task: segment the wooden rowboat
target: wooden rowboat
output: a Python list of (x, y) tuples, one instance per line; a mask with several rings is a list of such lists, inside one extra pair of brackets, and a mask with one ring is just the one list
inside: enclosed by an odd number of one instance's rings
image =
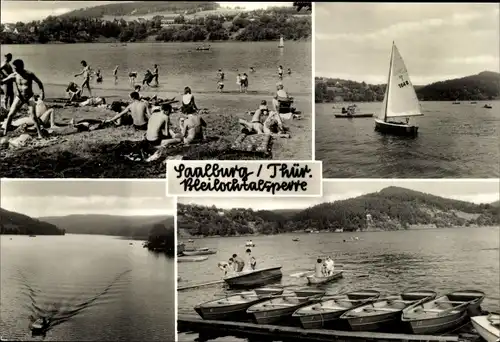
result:
[(240, 272), (235, 275), (231, 275), (224, 278), (224, 281), (232, 288), (253, 288), (266, 285), (276, 281), (279, 281), (282, 277), (281, 265), (276, 267), (271, 267), (253, 270), (248, 270)]
[(292, 294), (282, 296), (282, 297), (270, 299), (252, 306), (247, 309), (247, 313), (252, 316), (253, 320), (258, 324), (271, 324), (286, 320), (291, 318), (291, 316), (297, 309), (310, 303), (314, 300), (320, 298), (318, 295), (301, 297), (296, 295), (295, 293), (290, 293)]
[(207, 248), (199, 248), (201, 249), (193, 250), (184, 250), (182, 253), (183, 255), (188, 256), (205, 255), (209, 255), (216, 254), (217, 252), (216, 250), (212, 250)]
[(500, 314), (496, 313), (490, 313), (489, 315), (475, 316), (470, 318), (473, 326), (479, 335), (487, 342), (498, 342), (500, 338)]
[(300, 320), (301, 326), (305, 329), (316, 329), (336, 327), (335, 325), (341, 316), (347, 311), (376, 300), (380, 295), (380, 291), (370, 290), (360, 290), (334, 296), (325, 296), (321, 302), (302, 307), (295, 311), (292, 316)]
[(403, 293), (399, 295), (391, 296), (387, 298), (379, 299), (375, 301), (358, 307), (348, 311), (343, 314), (339, 319), (347, 321), (352, 331), (379, 331), (396, 332), (398, 328), (401, 324), (400, 320), (403, 309), (413, 304), (424, 301), (434, 299), (437, 295), (435, 291), (425, 290), (416, 290)]
[(333, 275), (322, 277), (316, 277), (315, 275), (311, 275), (307, 276), (307, 280), (309, 285), (315, 285), (328, 283), (335, 280), (339, 279), (343, 277), (343, 273), (342, 271), (338, 271), (331, 274)]
[(180, 256), (182, 257), (177, 257), (177, 262), (201, 262), (206, 260), (209, 258), (206, 256)]
[(449, 331), (464, 324), (468, 317), (468, 311), (474, 312), (480, 309), (480, 305), (485, 296), (484, 292), (473, 290), (467, 290), (465, 291), (457, 291), (440, 297), (436, 299), (416, 303), (404, 309), (402, 316), (402, 322), (415, 334), (426, 334), (430, 335)]
[(194, 309), (203, 319), (210, 320), (244, 320), (248, 318), (246, 310), (253, 305), (268, 299), (272, 296), (281, 295), (285, 289), (279, 288), (268, 287), (240, 293), (229, 296), (223, 298), (210, 301), (197, 305)]

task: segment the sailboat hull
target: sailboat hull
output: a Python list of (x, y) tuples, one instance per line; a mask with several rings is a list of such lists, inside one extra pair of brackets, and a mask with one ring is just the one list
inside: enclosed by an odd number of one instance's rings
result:
[(413, 137), (418, 135), (418, 126), (409, 125), (401, 123), (393, 122), (385, 122), (381, 120), (375, 120), (375, 130), (383, 134), (387, 134), (401, 136), (409, 136)]

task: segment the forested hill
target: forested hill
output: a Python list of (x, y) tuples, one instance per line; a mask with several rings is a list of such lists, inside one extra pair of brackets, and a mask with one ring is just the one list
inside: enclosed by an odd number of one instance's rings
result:
[[(277, 211), (254, 211), (250, 209), (233, 209), (227, 210), (211, 207), (178, 204), (178, 227), (180, 235), (189, 236), (209, 236), (218, 235), (225, 236), (247, 234), (271, 234), (295, 231), (305, 231), (311, 229), (333, 231), (338, 228), (347, 231), (357, 231), (396, 230), (422, 227), (441, 227), (497, 225), (500, 223), (498, 208), (491, 204), (476, 204), (454, 200), (397, 187), (389, 187), (378, 192), (331, 203), (324, 203), (302, 210), (281, 212)], [(367, 219), (367, 215), (371, 215), (371, 220)]]
[(155, 13), (167, 12), (171, 13), (188, 14), (204, 10), (214, 10), (220, 7), (219, 3), (207, 1), (205, 2), (189, 1), (134, 1), (136, 2), (116, 3), (103, 5), (75, 10), (61, 15), (64, 17), (88, 17), (99, 18), (105, 16), (117, 16), (115, 17), (133, 15), (137, 16)]
[(65, 231), (52, 224), (42, 221), (20, 213), (10, 211), (0, 208), (0, 234), (40, 235), (64, 235)]
[(42, 220), (55, 224), (60, 227), (65, 228), (67, 233), (78, 234), (90, 234), (120, 236), (135, 238), (147, 238), (155, 225), (160, 224), (169, 229), (173, 230), (174, 224), (174, 220), (172, 216), (124, 216), (102, 215), (73, 215), (53, 217), (43, 217)]
[[(437, 82), (428, 85), (420, 86), (415, 86), (416, 92), (419, 100), (428, 101), (453, 101), (457, 100), (466, 101), (472, 100), (476, 101), (483, 100), (491, 100), (500, 99), (500, 74), (495, 72), (485, 71), (478, 74), (465, 77)], [(383, 101), (386, 84), (374, 85), (347, 80), (330, 78), (323, 78), (317, 77), (315, 81), (315, 102), (319, 103), (324, 102), (362, 102)]]

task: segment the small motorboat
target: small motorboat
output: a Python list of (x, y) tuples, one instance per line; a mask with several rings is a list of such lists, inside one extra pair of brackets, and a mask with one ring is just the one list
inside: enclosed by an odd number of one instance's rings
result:
[(252, 288), (266, 285), (276, 281), (279, 281), (282, 277), (281, 265), (275, 267), (271, 267), (253, 270), (245, 270), (236, 274), (232, 274), (227, 276), (223, 278), (227, 285), (228, 285), (232, 288)]
[(500, 314), (496, 313), (491, 313), (488, 315), (484, 315), (471, 317), (471, 321), (474, 328), (481, 337), (487, 342), (498, 342), (500, 338)]
[(485, 296), (484, 292), (473, 290), (467, 290), (463, 291), (456, 291), (434, 299), (416, 303), (404, 309), (401, 320), (414, 334), (430, 335), (449, 331), (462, 325), (468, 319), (468, 312), (476, 312), (480, 309), (480, 305)]
[(192, 250), (185, 250), (181, 253), (185, 256), (191, 256), (206, 255), (210, 255), (218, 253), (216, 252), (218, 251), (207, 248), (198, 248), (200, 249)]
[(293, 313), (292, 317), (296, 318), (300, 320), (300, 325), (305, 329), (317, 329), (335, 327), (335, 324), (344, 313), (360, 306), (376, 300), (380, 295), (380, 291), (370, 290), (360, 290), (342, 294), (323, 297), (320, 302), (305, 306), (300, 308)]
[(30, 328), (32, 332), (32, 333), (37, 334), (45, 332), (48, 328), (50, 324), (49, 320), (42, 318), (40, 318), (31, 323)]
[(252, 240), (248, 240), (247, 242), (246, 240), (245, 247), (255, 247), (255, 245)]
[(301, 240), (299, 238), (295, 238), (293, 239), (292, 240), (292, 241), (297, 242)]
[(328, 283), (342, 278), (343, 277), (343, 273), (342, 271), (338, 271), (328, 276), (321, 277), (317, 277), (314, 275), (309, 275), (306, 277), (309, 285), (315, 285)]
[(379, 299), (375, 301), (358, 307), (352, 310), (345, 312), (339, 319), (346, 320), (352, 331), (380, 331), (395, 332), (400, 324), (400, 319), (403, 309), (418, 302), (434, 299), (437, 295), (435, 291), (425, 290), (407, 291), (399, 295), (391, 296), (387, 298)]
[(208, 259), (208, 256), (179, 256), (181, 257), (177, 257), (177, 262), (200, 262), (204, 261)]
[(248, 319), (246, 310), (253, 305), (263, 301), (282, 294), (284, 290), (283, 288), (278, 288), (268, 287), (266, 288), (262, 288), (236, 294), (222, 298), (210, 301), (197, 305), (194, 309), (203, 319), (210, 320), (230, 320), (235, 321)]
[(483, 108), (488, 109), (492, 109), (492, 106), (491, 105), (487, 105), (487, 104), (483, 106)]
[(293, 292), (288, 295), (282, 295), (282, 297), (270, 299), (252, 306), (247, 309), (247, 313), (252, 316), (253, 320), (258, 324), (272, 324), (286, 320), (291, 318), (292, 314), (299, 308), (309, 304), (314, 300), (319, 299), (321, 295), (305, 296), (298, 296)]

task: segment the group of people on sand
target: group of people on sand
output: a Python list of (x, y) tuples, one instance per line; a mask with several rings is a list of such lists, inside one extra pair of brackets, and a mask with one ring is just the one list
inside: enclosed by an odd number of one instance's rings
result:
[(333, 275), (334, 271), (334, 263), (333, 259), (329, 256), (327, 256), (324, 260), (320, 258), (318, 258), (315, 266), (315, 276), (318, 277), (327, 277)]
[(236, 254), (233, 254), (231, 258), (229, 258), (228, 262), (221, 261), (218, 264), (219, 269), (224, 272), (224, 276), (235, 274), (242, 272), (246, 270), (248, 271), (255, 270), (257, 262), (255, 258), (252, 254), (251, 249), (247, 248), (246, 250), (245, 257), (247, 261), (245, 263), (245, 260)]

